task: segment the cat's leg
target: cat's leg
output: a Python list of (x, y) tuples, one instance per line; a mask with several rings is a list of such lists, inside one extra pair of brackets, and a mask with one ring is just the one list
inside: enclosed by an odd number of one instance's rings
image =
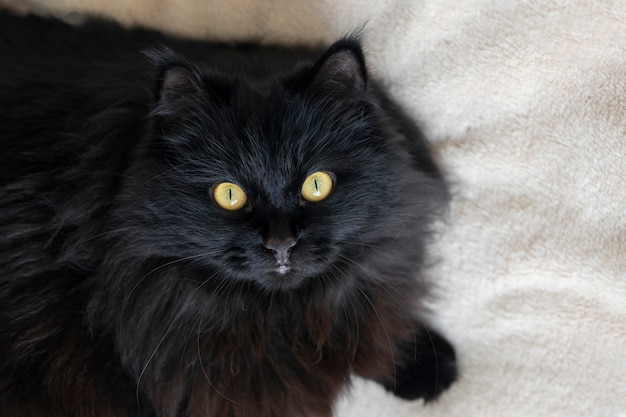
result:
[(399, 397), (409, 400), (422, 398), (427, 401), (435, 399), (457, 379), (457, 366), (455, 350), (451, 344), (437, 332), (425, 326), (420, 320), (412, 319), (407, 328), (405, 320), (391, 319), (399, 316), (391, 313), (389, 316), (383, 315), (359, 323), (359, 337), (351, 368), (356, 374), (379, 383)]
[(451, 344), (442, 336), (435, 331), (425, 328), (415, 336), (414, 340), (401, 343), (397, 346), (398, 350), (396, 356), (397, 360), (395, 364), (394, 374), (392, 378), (378, 380), (385, 388), (401, 398), (410, 400), (422, 398), (427, 401), (435, 399), (457, 379), (457, 367), (455, 351)]

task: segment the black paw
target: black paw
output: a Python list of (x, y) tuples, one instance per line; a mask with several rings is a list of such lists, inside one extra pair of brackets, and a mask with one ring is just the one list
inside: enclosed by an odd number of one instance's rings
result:
[(396, 364), (396, 370), (395, 381), (388, 381), (382, 382), (385, 388), (399, 397), (409, 400), (422, 398), (426, 401), (430, 401), (436, 398), (457, 379), (457, 368), (455, 351), (449, 342), (437, 333), (427, 329), (415, 343), (408, 343), (401, 347), (406, 359), (404, 363)]

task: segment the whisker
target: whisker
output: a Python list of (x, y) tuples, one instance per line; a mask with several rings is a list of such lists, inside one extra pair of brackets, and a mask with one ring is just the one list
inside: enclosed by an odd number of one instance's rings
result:
[(137, 380), (136, 389), (136, 394), (137, 406), (140, 407), (140, 400), (139, 395), (140, 391), (141, 381), (149, 365), (159, 349), (165, 340), (167, 336), (172, 329), (174, 324), (179, 318), (182, 315), (180, 310), (179, 312), (170, 323), (168, 327), (150, 356), (142, 369), (139, 376)]
[[(351, 238), (339, 239), (335, 242), (338, 244), (344, 244), (355, 245), (355, 241), (358, 237), (358, 245), (363, 248), (374, 249), (378, 255), (390, 256), (386, 247), (389, 242), (397, 242), (401, 237), (402, 233), (411, 219), (416, 219), (416, 217), (410, 214), (406, 214), (399, 230), (394, 235), (382, 236), (377, 239), (388, 239), (382, 242), (365, 242), (362, 235), (354, 236), (349, 236)], [(441, 234), (434, 231), (432, 231), (430, 240), (431, 242), (424, 250), (423, 254), (428, 255), (436, 254), (441, 252), (443, 245), (443, 238)]]
[(181, 168), (191, 164), (194, 162), (190, 161), (188, 161), (178, 165), (174, 165), (170, 162), (168, 162), (170, 166), (170, 168), (161, 172), (158, 174), (144, 181), (143, 185), (145, 185), (159, 178), (167, 175), (173, 172), (180, 173), (184, 174), (186, 172), (181, 170)]
[[(397, 385), (397, 372), (395, 355), (394, 351), (395, 351), (393, 343), (383, 320), (372, 301), (367, 295), (361, 288), (357, 286), (357, 288), (361, 293), (372, 309), (372, 310), (376, 315), (382, 327), (386, 337), (390, 350), (392, 362), (394, 364), (393, 371), (394, 372), (393, 377), (394, 383), (393, 387), (395, 392)], [(394, 400), (393, 396), (390, 401), (388, 415), (391, 415), (391, 410)]]
[[(385, 281), (371, 280), (370, 283), (375, 285), (387, 293), (390, 297), (400, 309), (411, 329), (415, 343), (416, 341), (416, 330), (413, 324), (416, 316), (410, 312), (409, 306), (412, 305), (403, 293), (402, 293), (396, 288)], [(339, 259), (342, 262), (350, 261), (350, 264), (360, 267), (360, 266), (356, 261), (344, 256), (340, 256)]]
[[(202, 322), (202, 318), (200, 318), (197, 335), (197, 342), (198, 362), (205, 379), (211, 388), (220, 396), (226, 400), (234, 404), (241, 406), (242, 404), (238, 402), (227, 396), (216, 387), (211, 380), (202, 360), (201, 347), (200, 337), (201, 337)], [(215, 293), (217, 297), (222, 290), (223, 289), (232, 286), (233, 283), (228, 281), (223, 281), (216, 289)], [(199, 286), (197, 290), (198, 290), (213, 278), (217, 273), (208, 278)]]
[(161, 269), (178, 263), (201, 257), (208, 256), (217, 252), (211, 251), (185, 257), (180, 258), (167, 262), (156, 267), (147, 273), (139, 280), (135, 284), (131, 289), (124, 299), (121, 310), (119, 324), (121, 333), (122, 320), (125, 310), (130, 299), (135, 291), (143, 282), (147, 277)]
[[(352, 308), (352, 312), (354, 317), (355, 331), (356, 339), (354, 340), (354, 344), (351, 355), (350, 362), (350, 369), (354, 362), (356, 357), (360, 340), (360, 335), (359, 316), (356, 307), (354, 303), (353, 296), (350, 292), (346, 293), (348, 302)], [(341, 275), (337, 267), (334, 267), (333, 270), (329, 271), (338, 283), (341, 279)], [(346, 320), (346, 324), (349, 330), (351, 328), (348, 311), (345, 304), (343, 309), (344, 313), (344, 316)], [(325, 273), (324, 276), (328, 276)]]
[[(140, 389), (141, 381), (147, 369), (150, 364), (167, 337), (171, 331), (174, 325), (183, 315), (185, 311), (184, 309), (180, 309), (176, 315), (171, 321), (163, 335), (160, 339), (155, 348), (149, 357), (141, 371), (137, 381), (136, 388), (136, 397), (139, 405), (139, 393)], [(156, 268), (144, 276), (144, 278), (156, 270), (162, 267), (175, 263), (174, 261), (165, 264), (158, 268)], [(198, 287), (187, 297), (190, 298), (196, 294), (200, 287)], [(177, 262), (185, 260), (189, 258), (189, 257), (176, 260)], [(197, 255), (192, 257), (197, 257)]]

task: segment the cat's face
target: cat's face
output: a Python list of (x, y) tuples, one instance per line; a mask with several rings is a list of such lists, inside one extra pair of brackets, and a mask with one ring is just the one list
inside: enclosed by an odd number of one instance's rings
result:
[(159, 121), (154, 139), (156, 154), (141, 188), (140, 216), (145, 229), (145, 238), (157, 253), (207, 272), (206, 278), (250, 282), (269, 291), (291, 289), (316, 280), (332, 283), (341, 279), (343, 269), (357, 266), (360, 257), (373, 248), (382, 248), (406, 227), (401, 213), (413, 204), (413, 197), (407, 193), (407, 180), (400, 173), (409, 170), (406, 160), (392, 151), (368, 94), (362, 63), (352, 50), (331, 53), (314, 68), (260, 87), (250, 83), (200, 75), (197, 71), (181, 64), (173, 64), (163, 70), (158, 107), (155, 112)]

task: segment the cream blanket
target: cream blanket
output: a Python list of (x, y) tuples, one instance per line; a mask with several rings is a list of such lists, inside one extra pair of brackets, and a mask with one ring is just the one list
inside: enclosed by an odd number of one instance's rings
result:
[(433, 304), (435, 322), (458, 348), (462, 379), (434, 404), (407, 403), (388, 395), (373, 383), (358, 381), (337, 407), (338, 417), (379, 417), (626, 416), (626, 2), (617, 0), (262, 0), (148, 0), (126, 1), (88, 0), (0, 0), (66, 17), (69, 11), (95, 12), (112, 16), (128, 24), (141, 24), (202, 38), (252, 38), (267, 41), (332, 40), (366, 22), (366, 44), (370, 66), (421, 125), (434, 144), (456, 191), (447, 221), (433, 251), (441, 260), (428, 274), (439, 283), (439, 297)]

